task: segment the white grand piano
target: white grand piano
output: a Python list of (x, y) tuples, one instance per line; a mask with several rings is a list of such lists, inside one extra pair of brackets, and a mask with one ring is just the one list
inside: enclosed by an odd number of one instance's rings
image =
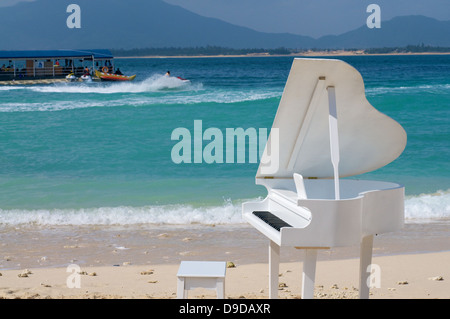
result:
[(265, 186), (269, 194), (263, 201), (243, 203), (243, 219), (269, 238), (269, 298), (277, 298), (280, 246), (288, 246), (305, 250), (302, 284), (302, 298), (313, 298), (317, 249), (330, 249), (334, 247), (360, 245), (359, 298), (368, 298), (373, 239), (374, 234), (396, 231), (402, 228), (404, 220), (404, 187), (396, 183), (343, 178), (375, 170), (395, 160), (403, 151), (406, 145), (406, 133), (397, 122), (373, 108), (367, 100), (362, 77), (356, 69), (341, 60), (295, 58), (293, 63), (256, 176), (256, 184)]

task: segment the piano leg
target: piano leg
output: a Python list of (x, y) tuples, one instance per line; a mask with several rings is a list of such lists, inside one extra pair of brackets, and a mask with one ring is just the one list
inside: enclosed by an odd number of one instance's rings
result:
[(302, 286), (302, 299), (313, 299), (314, 295), (315, 273), (316, 269), (317, 251), (316, 249), (305, 249), (305, 259), (303, 263)]
[(277, 299), (278, 297), (279, 274), (280, 251), (280, 247), (274, 242), (270, 240), (269, 251), (269, 299)]
[(369, 299), (369, 292), (370, 288), (369, 284), (369, 280), (371, 273), (367, 271), (370, 264), (371, 266), (372, 260), (373, 236), (372, 234), (371, 236), (367, 236), (362, 238), (361, 242), (360, 251), (360, 268), (359, 291), (359, 295), (360, 299)]

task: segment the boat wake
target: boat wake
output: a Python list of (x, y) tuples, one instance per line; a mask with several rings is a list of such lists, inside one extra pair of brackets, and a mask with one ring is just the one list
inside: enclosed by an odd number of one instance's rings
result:
[(194, 84), (189, 81), (184, 81), (175, 77), (168, 77), (160, 75), (153, 75), (140, 82), (135, 81), (131, 82), (85, 82), (57, 83), (50, 85), (40, 85), (5, 87), (0, 88), (4, 91), (13, 90), (29, 90), (34, 92), (47, 93), (62, 93), (85, 94), (103, 94), (126, 93), (138, 93), (155, 92), (171, 90), (197, 90), (203, 88), (201, 83)]
[(442, 94), (442, 92), (447, 92), (450, 87), (450, 84), (421, 84), (423, 85), (402, 86), (398, 86), (390, 87), (384, 86), (369, 88), (365, 89), (368, 96), (372, 96), (390, 94), (414, 94), (421, 93), (419, 94), (426, 93), (433, 94), (437, 93)]
[[(98, 107), (146, 106), (159, 105), (202, 105), (206, 103), (221, 104), (252, 103), (256, 101), (263, 103), (277, 104), (282, 94), (278, 88), (261, 89), (247, 88), (221, 88), (205, 86), (200, 82), (183, 81), (175, 77), (168, 77), (158, 74), (154, 74), (142, 81), (124, 82), (77, 82), (57, 83), (44, 85), (16, 86), (8, 86), (0, 87), (0, 92), (4, 93), (5, 99), (0, 105), (0, 113), (7, 112), (17, 112), (42, 111), (46, 112)], [(30, 99), (16, 100), (17, 93), (33, 97)]]

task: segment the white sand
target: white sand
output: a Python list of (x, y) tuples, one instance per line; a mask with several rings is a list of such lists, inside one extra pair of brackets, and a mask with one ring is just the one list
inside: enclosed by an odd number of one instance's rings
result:
[[(153, 265), (131, 265), (88, 267), (80, 269), (88, 274), (80, 275), (80, 288), (68, 288), (67, 279), (74, 274), (65, 268), (43, 268), (29, 269), (28, 277), (18, 277), (25, 270), (2, 270), (0, 278), (0, 298), (150, 298), (167, 299), (176, 297), (176, 274), (180, 264), (157, 264)], [(380, 266), (380, 287), (371, 289), (371, 298), (375, 299), (384, 298), (436, 298), (445, 299), (450, 298), (450, 252), (444, 252), (374, 257), (372, 262)], [(319, 261), (317, 265), (315, 298), (358, 298), (358, 259)], [(268, 298), (268, 265), (263, 263), (238, 265), (234, 268), (228, 268), (226, 278), (226, 298)], [(284, 287), (279, 290), (279, 298), (300, 298), (302, 262), (287, 262), (280, 265), (280, 281)], [(189, 298), (215, 298), (215, 291), (198, 289), (189, 293)]]

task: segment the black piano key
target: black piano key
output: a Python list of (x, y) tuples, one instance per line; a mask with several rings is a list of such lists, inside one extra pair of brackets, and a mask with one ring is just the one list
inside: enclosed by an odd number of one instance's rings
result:
[(267, 224), (272, 227), (278, 231), (280, 231), (281, 227), (293, 227), (281, 219), (271, 213), (267, 211), (254, 211), (253, 214), (259, 218)]

